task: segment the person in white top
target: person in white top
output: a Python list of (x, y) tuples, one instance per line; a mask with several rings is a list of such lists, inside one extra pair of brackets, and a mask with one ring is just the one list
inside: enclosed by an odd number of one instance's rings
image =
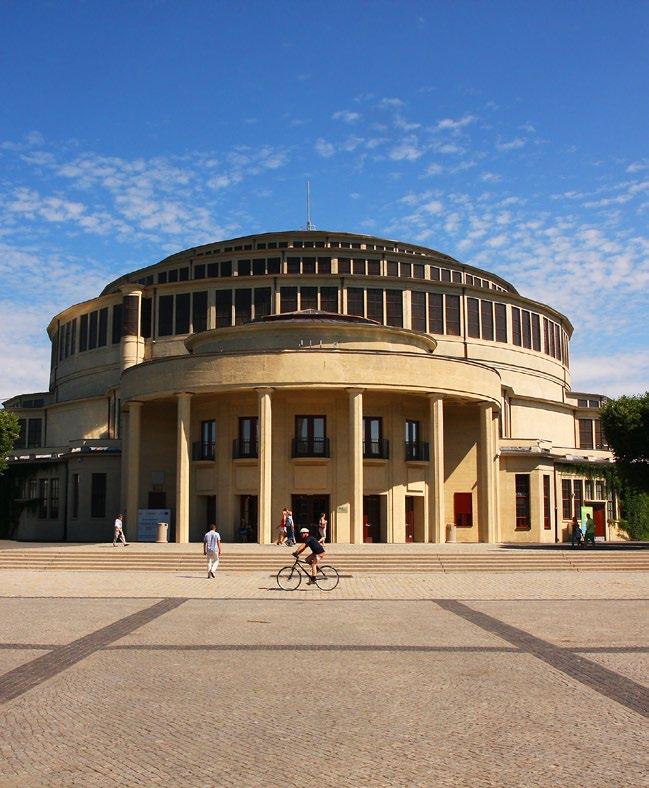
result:
[(322, 544), (326, 543), (327, 527), (328, 524), (326, 514), (324, 511), (321, 515), (318, 525), (319, 533), (319, 542)]
[(221, 539), (220, 535), (216, 530), (216, 525), (211, 523), (210, 528), (204, 536), (204, 553), (207, 557), (208, 567), (208, 579), (216, 577), (214, 573), (218, 566), (222, 551), (221, 546)]
[(120, 513), (119, 515), (118, 513), (114, 522), (114, 530), (113, 546), (114, 548), (117, 544), (118, 539), (124, 545), (122, 546), (127, 546), (123, 529), (123, 515)]

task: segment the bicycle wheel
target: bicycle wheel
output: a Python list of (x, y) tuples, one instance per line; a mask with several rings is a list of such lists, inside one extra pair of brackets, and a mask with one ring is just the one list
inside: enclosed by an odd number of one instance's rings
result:
[(300, 585), (302, 579), (302, 575), (295, 565), (287, 566), (279, 570), (276, 577), (278, 585), (282, 590), (289, 591), (296, 590)]
[(322, 591), (329, 591), (334, 589), (339, 583), (339, 575), (337, 570), (332, 566), (328, 565), (319, 566), (316, 576), (316, 584)]

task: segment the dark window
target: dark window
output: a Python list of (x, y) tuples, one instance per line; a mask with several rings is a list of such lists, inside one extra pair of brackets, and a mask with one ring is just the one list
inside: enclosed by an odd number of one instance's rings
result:
[(98, 322), (98, 311), (93, 311), (89, 316), (89, 331), (88, 348), (89, 350), (97, 348)]
[(560, 360), (561, 358), (560, 330), (558, 325), (554, 323), (554, 349), (555, 347), (554, 357)]
[(326, 420), (325, 416), (295, 416), (295, 436), (293, 444), (293, 456), (328, 456), (329, 452), (326, 434)]
[(573, 481), (574, 499), (574, 514), (577, 518), (581, 520), (581, 509), (583, 505), (584, 497), (584, 485), (583, 480), (577, 480), (577, 479)]
[(349, 274), (351, 270), (351, 262), (349, 258), (338, 258), (338, 274)]
[(192, 293), (192, 332), (201, 332), (207, 330), (207, 318), (208, 296), (207, 291), (200, 291)]
[(347, 288), (347, 314), (364, 317), (364, 291), (360, 288)]
[(511, 307), (512, 323), (512, 340), (514, 345), (521, 346), (521, 330), (520, 313), (520, 309), (515, 307)]
[(136, 296), (130, 296), (128, 295), (123, 298), (123, 314), (122, 333), (126, 336), (137, 336), (139, 328), (139, 298)]
[(578, 419), (579, 447), (582, 448), (593, 449), (593, 420), (589, 419)]
[(530, 312), (526, 310), (522, 310), (522, 332), (523, 346), (526, 348), (531, 348), (531, 329)]
[(454, 495), (454, 522), (457, 527), (472, 527), (472, 509), (473, 497), (471, 492), (456, 492)]
[(254, 308), (255, 318), (263, 317), (271, 314), (271, 288), (256, 288), (254, 291)]
[(152, 334), (152, 298), (142, 298), (141, 304), (140, 323), (140, 333), (143, 338), (150, 338)]
[(237, 268), (239, 276), (247, 276), (251, 275), (252, 271), (251, 266), (251, 260), (238, 260), (238, 266)]
[(453, 270), (452, 273), (452, 281), (455, 283), (461, 283), (462, 281), (462, 275), (461, 271)]
[(424, 279), (425, 272), (425, 268), (423, 264), (413, 264), (413, 274), (414, 278)]
[(279, 274), (281, 267), (281, 258), (269, 258), (267, 261), (267, 270), (268, 274)]
[(419, 421), (413, 420), (406, 420), (405, 425), (405, 457), (406, 461), (421, 460), (429, 460), (429, 448), (428, 443), (420, 441), (420, 425)]
[(455, 295), (447, 295), (445, 296), (446, 326), (446, 334), (456, 336), (460, 336), (460, 297)]
[(198, 264), (194, 266), (193, 272), (194, 274), (194, 279), (198, 280), (199, 279), (205, 279), (206, 268), (205, 264)]
[(603, 433), (601, 426), (601, 421), (598, 419), (594, 419), (595, 445), (595, 449), (603, 449), (608, 448)]
[(443, 295), (438, 293), (428, 293), (429, 319), (429, 332), (435, 334), (444, 334), (443, 313)]
[(71, 489), (71, 515), (74, 519), (78, 518), (79, 514), (80, 485), (80, 478), (78, 473), (72, 474)]
[(317, 309), (317, 296), (318, 292), (317, 287), (302, 287), (300, 290), (300, 310), (305, 310), (309, 309), (313, 310)]
[(383, 296), (383, 290), (371, 288), (367, 290), (367, 317), (380, 323), (384, 323)]
[(399, 277), (412, 278), (412, 264), (404, 262), (399, 263)]
[(532, 313), (532, 346), (535, 351), (541, 351), (540, 321), (540, 317), (537, 313)]
[(300, 274), (300, 257), (286, 257), (287, 269), (287, 274)]
[(496, 341), (506, 343), (508, 340), (506, 304), (496, 303), (495, 306), (495, 321)]
[(280, 310), (282, 313), (289, 312), (297, 311), (297, 287), (282, 287), (280, 290)]
[(467, 298), (467, 333), (469, 337), (480, 338), (479, 300), (476, 298)]
[(39, 479), (38, 484), (38, 518), (43, 519), (47, 518), (48, 495), (49, 481), (48, 479)]
[(549, 322), (547, 318), (543, 318), (543, 323), (544, 345), (544, 353), (550, 355), (549, 332)]
[(302, 260), (302, 272), (305, 274), (316, 274), (316, 257), (304, 257)]
[(544, 528), (546, 530), (551, 530), (551, 510), (550, 487), (550, 475), (543, 475), (543, 506)]
[[(70, 341), (70, 353), (72, 354), (76, 353), (77, 322), (76, 318), (71, 322)], [(105, 310), (107, 317), (107, 307), (101, 311), (104, 312)], [(106, 340), (104, 340), (104, 345), (106, 344)]]
[(184, 293), (175, 295), (175, 334), (185, 334), (189, 333), (190, 327), (190, 293)]
[(382, 417), (363, 417), (363, 457), (367, 458), (388, 459), (388, 448), (387, 441), (383, 440)]
[(451, 274), (450, 270), (446, 269), (441, 269), (441, 278), (443, 282), (450, 282), (451, 280)]
[(440, 281), (440, 268), (431, 266), (429, 270), (430, 270), (430, 279), (436, 281)]
[(59, 489), (60, 483), (58, 478), (53, 478), (50, 482), (50, 497), (49, 517), (56, 520), (59, 516)]
[(201, 439), (199, 443), (194, 445), (193, 459), (197, 460), (214, 460), (215, 454), (215, 420), (205, 420), (201, 422)]
[(220, 277), (232, 277), (232, 261), (222, 261), (220, 264)]
[(249, 322), (251, 318), (252, 296), (252, 291), (249, 289), (237, 289), (235, 292), (235, 325), (241, 325)]
[(324, 287), (320, 289), (320, 309), (327, 312), (338, 313), (338, 288)]
[(37, 448), (42, 446), (42, 420), (39, 418), (28, 418), (27, 433), (27, 448)]
[(168, 282), (171, 283), (176, 283), (178, 280), (178, 273), (177, 269), (172, 270), (168, 271)]
[(19, 431), (19, 435), (17, 439), (15, 444), (15, 448), (25, 448), (27, 436), (26, 432), (27, 424), (27, 420), (23, 418), (18, 419)]
[(96, 518), (102, 518), (106, 516), (106, 499), (107, 477), (105, 473), (93, 473), (91, 476), (91, 517)]
[(189, 279), (189, 270), (188, 266), (183, 268), (179, 269), (179, 281), (188, 281)]
[(426, 292), (414, 291), (411, 294), (411, 329), (422, 333), (426, 332)]
[(530, 478), (528, 474), (515, 474), (516, 519), (516, 529), (526, 529), (530, 528)]
[(240, 417), (239, 422), (238, 440), (235, 443), (233, 456), (236, 458), (254, 458), (258, 456), (258, 421), (257, 417)]
[(158, 336), (171, 336), (173, 333), (173, 295), (161, 295), (159, 299), (158, 330)]
[(121, 341), (122, 331), (122, 304), (120, 303), (114, 305), (112, 311), (112, 344), (116, 344)]
[(318, 273), (323, 274), (331, 274), (331, 259), (326, 257), (319, 257), (317, 263), (318, 269)]
[(252, 271), (253, 275), (257, 276), (265, 274), (265, 258), (261, 258), (253, 260), (252, 265)]
[(387, 261), (387, 276), (392, 276), (394, 277), (398, 276), (399, 268), (398, 262), (394, 261)]
[(207, 278), (213, 278), (218, 277), (219, 273), (219, 264), (216, 262), (212, 262), (207, 265)]
[(216, 327), (228, 327), (232, 325), (232, 290), (218, 290), (216, 293)]
[(168, 275), (166, 271), (164, 272), (159, 272), (157, 275), (157, 280), (158, 284), (166, 284), (168, 280)]
[(371, 259), (367, 261), (367, 271), (368, 275), (373, 276), (380, 276), (380, 260), (375, 259)]
[(386, 292), (386, 324), (397, 327), (403, 327), (403, 315), (402, 292), (401, 290), (394, 290), (388, 289)]
[(564, 520), (571, 519), (573, 515), (572, 508), (572, 481), (569, 479), (562, 479), (562, 517)]
[(352, 263), (352, 274), (357, 275), (365, 275), (365, 259), (354, 259)]
[(481, 319), (482, 339), (486, 340), (493, 341), (494, 337), (494, 328), (493, 305), (492, 301), (481, 300)]

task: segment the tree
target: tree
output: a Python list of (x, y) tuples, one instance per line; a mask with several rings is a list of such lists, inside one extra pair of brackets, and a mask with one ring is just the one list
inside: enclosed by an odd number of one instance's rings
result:
[(7, 465), (5, 454), (11, 450), (19, 436), (20, 432), (18, 419), (14, 414), (4, 410), (0, 410), (0, 474), (6, 469)]
[(608, 443), (615, 456), (617, 468), (619, 473), (628, 486), (639, 491), (649, 492), (649, 391), (642, 395), (622, 396), (606, 403), (601, 412), (601, 424)]

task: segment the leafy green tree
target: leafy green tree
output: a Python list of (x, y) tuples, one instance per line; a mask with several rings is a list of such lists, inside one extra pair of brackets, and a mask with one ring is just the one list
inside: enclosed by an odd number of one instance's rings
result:
[(601, 424), (608, 443), (614, 453), (618, 472), (629, 487), (640, 491), (649, 492), (649, 391), (642, 395), (624, 396), (609, 401), (601, 411)]
[(0, 474), (7, 468), (5, 454), (10, 451), (13, 447), (20, 434), (18, 419), (14, 414), (4, 410), (0, 410)]
[(627, 489), (623, 489), (620, 496), (621, 510), (622, 519), (619, 524), (628, 534), (631, 539), (640, 540), (644, 540), (649, 539), (649, 494), (635, 491)]

